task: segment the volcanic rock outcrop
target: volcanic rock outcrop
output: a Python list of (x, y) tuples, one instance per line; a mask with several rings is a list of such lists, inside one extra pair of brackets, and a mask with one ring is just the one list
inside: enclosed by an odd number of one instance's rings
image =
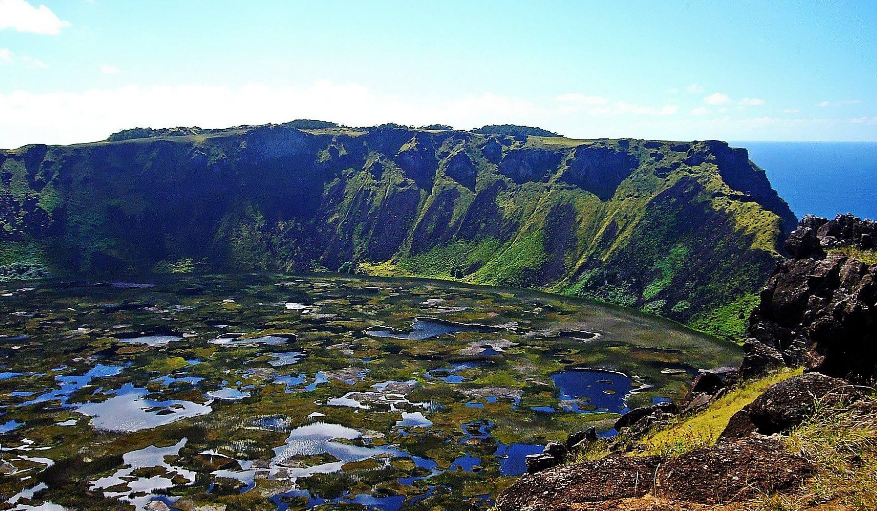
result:
[(877, 244), (877, 222), (858, 219), (850, 215), (843, 215), (831, 220), (809, 216), (804, 218), (785, 243), (785, 249), (793, 258), (780, 264), (760, 295), (760, 302), (751, 315), (749, 331), (741, 373), (745, 376), (756, 375), (769, 368), (783, 365), (802, 366), (807, 370), (861, 382), (872, 381), (877, 375), (877, 268), (874, 263)]

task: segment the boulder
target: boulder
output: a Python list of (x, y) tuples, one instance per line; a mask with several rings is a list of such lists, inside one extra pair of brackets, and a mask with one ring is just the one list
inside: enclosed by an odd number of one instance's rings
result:
[(723, 439), (747, 436), (754, 432), (766, 435), (785, 432), (801, 423), (814, 412), (818, 405), (830, 406), (845, 402), (852, 402), (862, 397), (862, 392), (844, 380), (830, 377), (817, 373), (807, 373), (773, 385), (743, 409), (732, 417), (721, 436)]
[(614, 427), (619, 433), (622, 429), (632, 427), (636, 425), (637, 429), (641, 429), (644, 425), (649, 426), (657, 421), (677, 414), (679, 410), (677, 406), (671, 402), (662, 402), (650, 406), (633, 409), (624, 414), (615, 422)]
[(705, 393), (705, 394), (714, 395), (725, 386), (721, 376), (719, 374), (712, 372), (701, 372), (694, 380), (690, 390), (690, 394)]
[(566, 455), (568, 451), (565, 445), (561, 443), (553, 442), (546, 445), (543, 449), (543, 454), (545, 454), (556, 458), (563, 459)]
[(565, 461), (568, 450), (565, 444), (561, 443), (553, 442), (547, 444), (543, 449), (543, 453), (528, 455), (525, 457), (525, 461), (527, 473), (535, 473), (561, 464)]
[(779, 350), (769, 345), (754, 338), (749, 338), (744, 341), (744, 355), (740, 370), (741, 376), (748, 378), (764, 374), (770, 370), (785, 366), (785, 362), (783, 357)]
[(542, 453), (530, 454), (525, 456), (526, 474), (535, 474), (559, 465), (562, 461), (550, 455)]
[[(707, 407), (712, 402), (726, 392), (727, 384), (722, 374), (711, 372), (701, 372), (692, 383), (689, 391), (682, 403), (682, 413), (695, 413)], [(736, 379), (736, 371), (729, 371), (724, 374), (730, 376), (730, 380)]]
[(597, 435), (595, 426), (583, 431), (579, 431), (568, 436), (565, 445), (568, 451), (572, 451), (583, 443), (593, 442), (597, 440)]

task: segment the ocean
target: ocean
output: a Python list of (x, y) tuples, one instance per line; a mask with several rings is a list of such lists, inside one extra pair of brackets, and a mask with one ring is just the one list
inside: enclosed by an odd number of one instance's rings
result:
[(799, 218), (808, 213), (830, 218), (842, 213), (851, 213), (862, 218), (877, 219), (877, 142), (866, 143), (856, 142), (749, 142), (730, 142), (733, 147), (744, 147), (748, 149), (750, 159), (765, 170), (774, 188)]

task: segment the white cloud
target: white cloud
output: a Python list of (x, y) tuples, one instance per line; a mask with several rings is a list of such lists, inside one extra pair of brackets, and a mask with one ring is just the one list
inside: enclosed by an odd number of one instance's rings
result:
[(42, 61), (38, 59), (33, 58), (29, 56), (23, 56), (19, 58), (22, 63), (30, 67), (38, 68), (41, 69), (45, 69), (49, 66)]
[(710, 113), (710, 110), (707, 108), (702, 106), (700, 107), (694, 108), (691, 113), (694, 115), (698, 116), (702, 115), (706, 115)]
[(800, 111), (799, 109), (791, 108), (787, 108), (783, 110), (783, 113), (791, 114), (792, 113), (799, 113)]
[(103, 74), (118, 74), (120, 71), (118, 67), (110, 65), (101, 65), (100, 68), (100, 72)]
[(862, 102), (859, 100), (844, 100), (840, 101), (823, 101), (816, 104), (816, 106), (821, 107), (833, 107), (837, 106), (854, 105)]
[(7, 48), (0, 48), (0, 65), (6, 65), (19, 63), (32, 68), (45, 69), (48, 67), (45, 63), (38, 59), (25, 55), (19, 56)]
[(666, 93), (674, 95), (679, 93), (681, 91), (677, 88), (671, 88), (666, 91)]
[(45, 5), (33, 6), (25, 0), (0, 0), (0, 30), (10, 28), (19, 32), (23, 32), (39, 34), (56, 35), (60, 33), (62, 29), (70, 25), (69, 22), (61, 20)]
[(696, 83), (695, 83), (686, 87), (686, 91), (696, 94), (701, 94), (705, 92), (705, 88), (700, 85)]
[(556, 100), (561, 104), (561, 110), (568, 113), (577, 112), (581, 111), (589, 107), (604, 105), (610, 101), (607, 98), (593, 95), (587, 95), (579, 93), (567, 93), (557, 96)]
[(877, 116), (872, 117), (862, 116), (854, 119), (850, 119), (850, 122), (856, 124), (873, 125), (877, 125)]
[(740, 104), (750, 106), (760, 106), (765, 104), (765, 100), (758, 98), (750, 98), (746, 97), (746, 98), (741, 99)]
[(587, 95), (576, 93), (567, 93), (559, 96), (555, 99), (560, 103), (559, 111), (567, 114), (581, 112), (591, 116), (609, 116), (626, 114), (637, 115), (671, 115), (677, 112), (679, 106), (667, 104), (661, 107), (646, 106), (622, 101), (611, 101), (607, 98), (601, 96)]
[(593, 116), (635, 115), (672, 115), (676, 113), (678, 109), (678, 105), (665, 105), (661, 107), (656, 107), (636, 104), (623, 101), (617, 101), (613, 103), (588, 109), (587, 114)]
[(723, 93), (717, 92), (703, 98), (704, 103), (711, 105), (718, 105), (726, 103), (730, 101), (729, 96)]

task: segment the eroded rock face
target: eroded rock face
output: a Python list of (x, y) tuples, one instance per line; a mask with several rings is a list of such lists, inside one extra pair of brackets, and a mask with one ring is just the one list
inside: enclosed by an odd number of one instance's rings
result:
[(796, 487), (812, 473), (812, 465), (803, 457), (789, 453), (782, 443), (776, 439), (761, 437), (753, 437), (702, 448), (674, 458), (648, 457), (631, 457), (615, 454), (601, 460), (561, 466), (535, 474), (525, 475), (497, 498), (496, 509), (500, 511), (576, 509), (587, 503), (608, 503), (613, 500), (643, 496), (648, 493), (682, 503), (714, 504), (744, 501), (765, 493), (780, 491)]
[(751, 403), (733, 416), (722, 434), (722, 438), (739, 438), (755, 432), (765, 435), (784, 432), (802, 423), (804, 419), (813, 413), (818, 405), (829, 406), (856, 400), (862, 396), (861, 392), (845, 380), (834, 378), (818, 373), (808, 373), (801, 376), (794, 377), (771, 386)]
[(808, 370), (858, 381), (869, 381), (877, 376), (877, 267), (847, 254), (873, 250), (877, 236), (877, 222), (862, 220), (845, 214), (831, 221), (806, 216), (784, 246), (794, 258), (780, 264), (762, 292), (760, 303), (752, 313), (741, 374), (752, 377), (776, 365), (803, 366)]

